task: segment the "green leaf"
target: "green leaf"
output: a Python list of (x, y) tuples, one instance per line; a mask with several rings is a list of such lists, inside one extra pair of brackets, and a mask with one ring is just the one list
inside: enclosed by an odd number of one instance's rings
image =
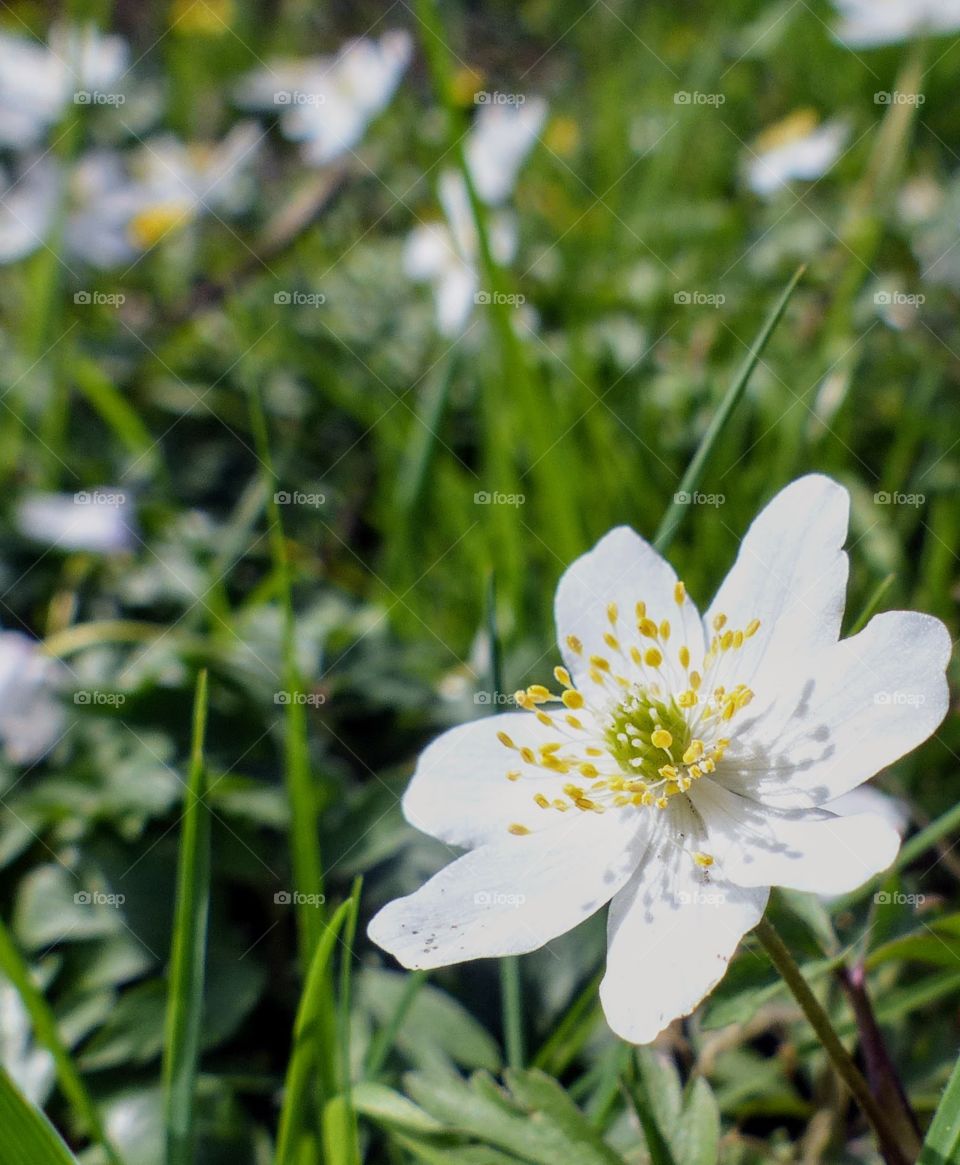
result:
[(960, 1160), (960, 1059), (958, 1059), (925, 1138), (919, 1159), (918, 1165), (946, 1165)]
[(166, 1158), (168, 1165), (190, 1165), (193, 1155), (193, 1110), (202, 1017), (210, 883), (210, 814), (204, 799), (206, 781), (203, 752), (207, 712), (207, 672), (199, 672), (194, 703), (192, 748), (181, 839), (165, 1030), (164, 1082), (166, 1095)]
[(458, 1132), (535, 1165), (620, 1165), (622, 1160), (590, 1124), (556, 1081), (538, 1070), (507, 1072), (508, 1091), (498, 1087), (489, 1074), (478, 1072), (467, 1082), (456, 1076), (440, 1078), (411, 1074), (405, 1082), (416, 1103), (451, 1132)]
[(400, 1093), (382, 1084), (371, 1082), (363, 1082), (354, 1086), (353, 1099), (356, 1110), (363, 1115), (385, 1126), (415, 1133), (444, 1133), (445, 1126)]
[(682, 1117), (675, 1127), (673, 1139), (676, 1149), (678, 1165), (715, 1165), (720, 1159), (719, 1145), (721, 1130), (719, 1107), (709, 1084), (702, 1077), (693, 1080), (687, 1090), (684, 1100)]
[(0, 1160), (5, 1165), (77, 1165), (76, 1160), (43, 1114), (28, 1103), (16, 1088), (4, 1070), (0, 1067)]

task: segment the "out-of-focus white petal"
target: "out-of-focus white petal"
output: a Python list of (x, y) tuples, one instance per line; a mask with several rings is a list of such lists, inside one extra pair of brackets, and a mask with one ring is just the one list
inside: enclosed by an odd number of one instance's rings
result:
[(51, 494), (37, 493), (25, 496), (16, 507), (16, 524), (21, 533), (39, 542), (47, 543), (56, 549), (111, 553), (130, 550), (136, 541), (133, 508), (128, 496), (120, 489), (103, 487), (74, 494)]
[(61, 188), (61, 174), (57, 164), (53, 158), (43, 158), (30, 163), (21, 174), (9, 184), (0, 179), (5, 188), (0, 197), (0, 263), (15, 262), (42, 246), (52, 230), (56, 217)]
[(752, 190), (759, 195), (769, 197), (795, 180), (812, 181), (822, 177), (834, 164), (840, 156), (850, 136), (850, 129), (845, 123), (834, 121), (825, 124), (796, 139), (757, 153), (750, 158), (747, 169), (748, 182)]
[(836, 32), (837, 40), (853, 48), (866, 48), (895, 43), (923, 35), (946, 34), (960, 29), (960, 0), (834, 0), (842, 19)]
[(547, 105), (543, 99), (534, 97), (526, 100), (521, 104), (490, 104), (481, 106), (466, 142), (465, 149), (467, 163), (479, 197), (489, 204), (499, 204), (506, 200), (515, 186), (519, 169), (536, 141), (546, 119)]
[(65, 716), (56, 692), (64, 685), (65, 670), (60, 663), (44, 653), (36, 641), (17, 631), (1, 631), (0, 636), (0, 740), (9, 759), (16, 764), (29, 764), (43, 756), (56, 742), (64, 732)]

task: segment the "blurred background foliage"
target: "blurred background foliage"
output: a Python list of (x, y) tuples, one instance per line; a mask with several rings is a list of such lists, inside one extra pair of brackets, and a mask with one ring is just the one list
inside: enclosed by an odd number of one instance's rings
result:
[[(68, 668), (67, 732), (39, 762), (0, 768), (2, 914), (127, 1165), (155, 1165), (163, 1139), (160, 1070), (178, 845), (196, 670), (210, 668), (209, 773), (213, 870), (198, 1116), (204, 1163), (266, 1161), (300, 990), (287, 792), (291, 719), (277, 699), (292, 673), (284, 644), (285, 561), (292, 589), (296, 664), (302, 679), (327, 910), (364, 875), (347, 1030), (368, 1161), (556, 1161), (550, 1142), (517, 1144), (496, 1120), (562, 1104), (539, 1077), (513, 1080), (509, 1102), (458, 1072), (502, 1068), (498, 968), (477, 963), (411, 982), (365, 941), (362, 927), (374, 908), (435, 870), (447, 852), (403, 824), (397, 803), (417, 752), (442, 726), (488, 711), (492, 653), (484, 599), (493, 576), (506, 691), (541, 678), (554, 663), (551, 598), (561, 570), (613, 524), (628, 523), (650, 538), (764, 317), (799, 264), (808, 269), (699, 487), (722, 502), (688, 506), (670, 556), (698, 602), (708, 602), (756, 508), (794, 475), (822, 469), (852, 490), (850, 624), (887, 576), (881, 607), (916, 606), (956, 626), (960, 367), (957, 48), (952, 39), (854, 53), (831, 39), (831, 6), (734, 0), (713, 11), (693, 3), (482, 2), (439, 6), (457, 80), (445, 110), (426, 66), (422, 17), (404, 4), (210, 1), (210, 29), (189, 20), (187, 4), (70, 4), (56, 15), (99, 20), (132, 46), (125, 106), (68, 112), (48, 147), (59, 156), (171, 130), (184, 142), (221, 140), (243, 115), (233, 97), (239, 78), (273, 56), (332, 53), (349, 37), (406, 27), (417, 47), (393, 100), (352, 152), (312, 169), (266, 113), (248, 202), (237, 216), (198, 218), (131, 263), (101, 271), (58, 261), (56, 243), (3, 268), (0, 280), (0, 596), (3, 625), (45, 640)], [(835, 1093), (821, 1053), (759, 956), (748, 948), (703, 1014), (633, 1066), (666, 1127), (693, 1121), (730, 1162), (875, 1160), (865, 1133)], [(543, 96), (550, 112), (515, 189), (520, 248), (503, 279), (527, 318), (510, 344), (482, 305), (457, 338), (438, 333), (429, 291), (403, 271), (404, 238), (417, 223), (439, 218), (435, 179), (477, 88)], [(866, 947), (886, 1032), (917, 1108), (928, 1115), (955, 1056), (960, 1015), (960, 932), (951, 913), (959, 865), (929, 849), (901, 877), (926, 903), (840, 910), (781, 898), (775, 908), (799, 955), (822, 960), (824, 933)], [(626, 1161), (659, 1160), (619, 1087), (630, 1055), (606, 1030), (590, 991), (569, 1011), (602, 962), (602, 919), (523, 960), (524, 1020), (530, 1050)], [(78, 491), (110, 482), (136, 507), (137, 535), (130, 549), (104, 555), (37, 547), (16, 523), (17, 503), (35, 490)], [(850, 125), (847, 147), (824, 177), (757, 197), (744, 172), (762, 131), (805, 108)], [(880, 779), (923, 827), (956, 802), (957, 723), (951, 718), (935, 738)], [(85, 1141), (10, 986), (0, 988), (1, 1059), (79, 1148)], [(50, 5), (5, 4), (4, 31), (46, 38)], [(916, 77), (925, 103), (909, 108), (876, 101)], [(70, 690), (113, 693), (114, 703), (73, 704)], [(77, 892), (123, 895), (121, 907), (76, 901)], [(712, 1155), (676, 1143), (673, 1160), (694, 1163)], [(125, 297), (122, 303), (75, 302), (78, 292)], [(721, 95), (722, 103), (677, 102), (677, 93)], [(523, 497), (517, 504), (478, 504), (483, 493)], [(838, 990), (826, 990), (840, 1023), (847, 1022)], [(883, 505), (877, 491), (923, 499)], [(600, 1146), (568, 1160), (607, 1160)], [(278, 291), (324, 302), (276, 302)]]

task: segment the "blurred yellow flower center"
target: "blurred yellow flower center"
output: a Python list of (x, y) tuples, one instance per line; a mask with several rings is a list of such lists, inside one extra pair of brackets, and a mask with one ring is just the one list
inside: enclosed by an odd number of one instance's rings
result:
[[(518, 781), (535, 769), (558, 776), (556, 795), (548, 796), (541, 788), (532, 798), (541, 809), (599, 811), (631, 805), (666, 809), (671, 797), (687, 792), (696, 780), (714, 772), (730, 743), (724, 727), (753, 700), (753, 692), (743, 683), (730, 687), (718, 682), (724, 662), (755, 634), (761, 624), (754, 618), (743, 629), (731, 629), (724, 614), (713, 617), (713, 635), (699, 670), (694, 670), (688, 645), (671, 645), (671, 621), (651, 619), (644, 602), (636, 603), (632, 627), (625, 627), (616, 604), (607, 606), (608, 629), (602, 637), (609, 654), (585, 656), (582, 642), (569, 635), (566, 647), (582, 664), (576, 669), (582, 683), (586, 678), (593, 690), (577, 689), (565, 667), (553, 672), (563, 691), (556, 693), (539, 684), (515, 693), (516, 703), (558, 734), (536, 750), (516, 744), (504, 731), (499, 734), (501, 745), (517, 753), (519, 765), (507, 771), (508, 780)], [(682, 583), (675, 584), (675, 605), (683, 607), (686, 592)], [(530, 830), (516, 822), (509, 831), (520, 836)], [(548, 712), (549, 704), (563, 707)]]
[(809, 108), (801, 108), (769, 127), (758, 136), (755, 142), (755, 148), (758, 153), (765, 153), (803, 139), (817, 128), (818, 120), (816, 112)]
[(128, 224), (128, 232), (131, 242), (140, 249), (145, 250), (152, 248), (167, 234), (185, 222), (188, 216), (187, 208), (181, 203), (172, 202), (155, 205), (147, 208), (133, 217)]
[(171, 28), (180, 33), (191, 33), (203, 35), (221, 35), (229, 30), (234, 18), (234, 0), (174, 0), (170, 15)]

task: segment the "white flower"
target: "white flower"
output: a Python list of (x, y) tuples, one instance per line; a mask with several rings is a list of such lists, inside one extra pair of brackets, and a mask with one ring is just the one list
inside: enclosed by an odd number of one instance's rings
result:
[(136, 539), (131, 499), (122, 490), (110, 488), (100, 488), (73, 494), (34, 493), (23, 498), (16, 507), (15, 520), (19, 531), (35, 541), (47, 543), (56, 549), (100, 553), (114, 553), (132, 549)]
[(80, 94), (107, 91), (120, 80), (126, 68), (127, 50), (124, 40), (115, 36), (101, 36), (93, 26), (58, 25), (51, 29), (48, 45), (8, 34), (0, 34), (0, 145), (22, 148), (37, 144)]
[(15, 262), (35, 251), (48, 238), (55, 223), (60, 194), (60, 170), (53, 158), (46, 157), (29, 162), (15, 178), (10, 179), (0, 170), (0, 250), (0, 265)]
[(64, 712), (56, 693), (65, 673), (60, 663), (44, 653), (38, 642), (17, 631), (0, 631), (0, 737), (7, 756), (14, 764), (28, 764), (42, 757), (58, 740), (64, 729)]
[(14, 262), (45, 243), (53, 231), (61, 201), (67, 203), (63, 245), (67, 258), (78, 258), (100, 269), (127, 263), (205, 213), (231, 216), (244, 208), (253, 192), (250, 170), (262, 138), (256, 123), (247, 121), (237, 125), (217, 144), (183, 143), (171, 135), (149, 140), (131, 156), (107, 149), (93, 150), (80, 158), (69, 174), (51, 157), (30, 164), (0, 199), (0, 263)]
[[(465, 182), (459, 172), (447, 171), (440, 176), (438, 192), (446, 221), (421, 224), (412, 231), (406, 241), (403, 258), (404, 268), (409, 278), (432, 284), (438, 329), (445, 336), (455, 336), (462, 332), (472, 312), (479, 285), (479, 240)], [(517, 240), (515, 218), (507, 211), (495, 211), (489, 219), (490, 243), (494, 259), (501, 264), (509, 262), (515, 253)]]
[[(463, 331), (472, 312), (479, 286), (480, 244), (465, 182), (459, 172), (443, 171), (437, 189), (446, 221), (419, 224), (407, 238), (403, 259), (405, 272), (414, 280), (432, 284), (438, 328), (443, 335), (453, 337)], [(488, 218), (492, 256), (499, 265), (512, 260), (517, 246), (516, 218), (507, 210), (497, 209), (513, 190), (521, 164), (535, 142), (546, 117), (547, 105), (542, 99), (535, 98), (519, 106), (482, 106), (465, 143), (467, 164), (479, 198), (495, 209)]]
[(292, 140), (302, 142), (304, 158), (313, 165), (324, 165), (351, 150), (360, 142), (369, 123), (388, 105), (412, 55), (412, 39), (406, 31), (396, 30), (386, 33), (377, 41), (365, 37), (346, 42), (335, 56), (276, 61), (249, 75), (238, 90), (238, 100), (245, 108), (272, 109), (280, 113), (283, 133)]
[(775, 194), (794, 180), (812, 181), (822, 177), (833, 165), (841, 153), (849, 136), (849, 127), (842, 122), (832, 121), (819, 126), (812, 111), (800, 110), (770, 128), (758, 139), (747, 165), (747, 178), (750, 188), (760, 196), (767, 197)]
[(836, 34), (838, 40), (851, 47), (870, 47), (898, 42), (925, 35), (946, 34), (960, 29), (960, 0), (834, 0), (842, 19)]
[(838, 816), (823, 807), (927, 739), (949, 706), (944, 670), (952, 647), (945, 627), (933, 617), (904, 611), (879, 614), (858, 635), (839, 641), (848, 566), (842, 547), (847, 532), (848, 494), (830, 479), (809, 475), (781, 491), (756, 519), (741, 544), (737, 560), (702, 620), (672, 568), (631, 529), (616, 528), (568, 569), (557, 588), (556, 619), (565, 666), (555, 671), (560, 697), (537, 685), (516, 695), (522, 710), (462, 725), (441, 736), (423, 754), (402, 804), (409, 823), (449, 844), (469, 849), (415, 893), (386, 905), (370, 923), (370, 937), (409, 967), (423, 968), (535, 950), (610, 902), (607, 968), (600, 995), (609, 1025), (626, 1040), (646, 1043), (675, 1018), (689, 1013), (720, 979), (742, 935), (761, 919), (772, 884), (820, 893), (845, 893), (890, 864), (900, 843), (895, 829), (874, 814)]

